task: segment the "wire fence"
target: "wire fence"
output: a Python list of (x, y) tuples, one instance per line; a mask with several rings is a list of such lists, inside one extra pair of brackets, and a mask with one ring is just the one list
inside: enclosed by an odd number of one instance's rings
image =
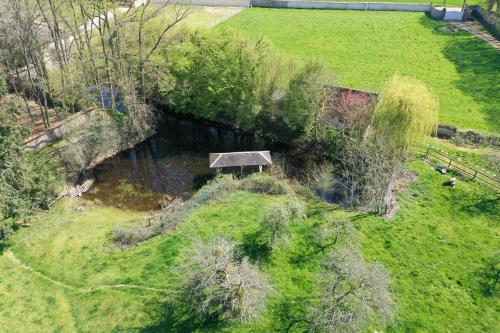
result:
[(475, 168), (445, 154), (437, 150), (427, 146), (414, 145), (412, 150), (417, 153), (424, 155), (426, 159), (438, 161), (440, 164), (447, 169), (453, 169), (457, 171), (464, 176), (489, 186), (496, 190), (498, 193), (500, 190), (500, 182), (497, 175), (489, 175)]

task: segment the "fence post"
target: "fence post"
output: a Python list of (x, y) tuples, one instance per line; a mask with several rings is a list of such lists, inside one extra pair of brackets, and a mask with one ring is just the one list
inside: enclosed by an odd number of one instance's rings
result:
[(426, 152), (425, 157), (427, 159), (429, 154), (430, 148), (431, 147), (428, 147)]
[(478, 172), (476, 169), (473, 177), (472, 179), (473, 181), (476, 177)]
[(448, 163), (447, 169), (450, 168), (450, 167), (452, 163), (452, 159), (450, 157), (449, 165)]

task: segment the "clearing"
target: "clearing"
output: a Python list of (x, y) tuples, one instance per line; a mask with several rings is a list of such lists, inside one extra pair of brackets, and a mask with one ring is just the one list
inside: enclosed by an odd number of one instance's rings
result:
[[(292, 226), (292, 235), (287, 245), (272, 253), (255, 247), (253, 242), (258, 225), (266, 206), (284, 197), (237, 191), (224, 196), (215, 202), (195, 210), (186, 222), (168, 236), (162, 235), (128, 250), (118, 250), (110, 246), (111, 232), (115, 225), (138, 225), (148, 213), (106, 206), (97, 200), (67, 199), (60, 202), (49, 212), (41, 213), (31, 228), (26, 228), (17, 234), (12, 245), (0, 257), (0, 325), (5, 332), (73, 331), (91, 332), (130, 331), (146, 332), (165, 331), (190, 331), (198, 328), (175, 311), (179, 306), (169, 301), (183, 279), (183, 264), (187, 261), (193, 238), (207, 240), (215, 236), (225, 236), (240, 240), (247, 252), (269, 276), (277, 293), (269, 300), (267, 312), (262, 321), (252, 325), (209, 326), (201, 331), (242, 331), (265, 332), (283, 330), (288, 326), (297, 331), (304, 330), (303, 318), (311, 296), (317, 293), (314, 283), (322, 256), (311, 242), (311, 230), (328, 215), (356, 217), (355, 224), (367, 260), (382, 261), (392, 276), (392, 290), (397, 303), (395, 323), (383, 330), (388, 332), (433, 331), (494, 332), (499, 328), (495, 308), (498, 295), (487, 293), (484, 274), (500, 240), (498, 227), (500, 202), (490, 189), (460, 178), (455, 190), (441, 185), (448, 177), (439, 174), (416, 157), (409, 165), (418, 175), (418, 182), (410, 185), (399, 197), (400, 210), (395, 218), (389, 221), (370, 215), (350, 213), (314, 200), (308, 200), (308, 219)], [(374, 324), (370, 330), (381, 328)]]

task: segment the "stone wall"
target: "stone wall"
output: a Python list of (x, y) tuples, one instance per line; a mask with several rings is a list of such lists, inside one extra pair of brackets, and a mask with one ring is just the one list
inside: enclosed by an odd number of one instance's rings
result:
[(326, 9), (349, 10), (360, 10), (383, 11), (398, 11), (421, 12), (429, 12), (431, 9), (431, 4), (396, 3), (386, 2), (338, 2), (316, 1), (297, 1), (275, 0), (251, 0), (251, 5), (255, 7), (284, 8), (315, 9)]
[(477, 5), (472, 6), (468, 6), (468, 10), (470, 10), (470, 16), (477, 21), (482, 25), (494, 36), (498, 39), (500, 39), (500, 18), (496, 18), (495, 16), (490, 14), (485, 10)]
[(27, 150), (37, 151), (42, 149), (52, 143), (61, 139), (66, 135), (83, 124), (89, 122), (93, 117), (96, 111), (97, 110), (89, 110), (87, 111), (83, 111), (76, 114), (72, 115), (67, 118), (60, 124), (55, 127), (47, 129), (44, 131), (28, 138), (24, 144), (24, 148)]
[(151, 0), (151, 4), (163, 4), (167, 2), (167, 1), (171, 4), (176, 4), (196, 6), (222, 7), (250, 7), (250, 0)]

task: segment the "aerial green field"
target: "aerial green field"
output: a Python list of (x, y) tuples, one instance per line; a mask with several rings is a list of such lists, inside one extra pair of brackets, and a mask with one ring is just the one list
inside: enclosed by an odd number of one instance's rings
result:
[[(394, 219), (388, 220), (373, 216), (348, 212), (315, 200), (308, 200), (308, 219), (293, 225), (290, 240), (277, 250), (270, 253), (255, 246), (253, 240), (265, 207), (283, 197), (236, 191), (194, 211), (185, 223), (169, 235), (162, 235), (130, 249), (121, 250), (111, 246), (111, 231), (115, 225), (135, 225), (144, 221), (145, 213), (123, 210), (84, 199), (64, 199), (49, 212), (39, 214), (32, 226), (18, 233), (10, 247), (4, 248), (0, 258), (0, 326), (3, 332), (79, 331), (84, 332), (181, 332), (190, 331), (259, 332), (284, 331), (288, 327), (293, 331), (304, 331), (306, 327), (302, 321), (311, 298), (318, 297), (314, 282), (318, 276), (321, 253), (314, 254), (314, 247), (311, 243), (311, 230), (328, 215), (356, 217), (354, 221), (365, 258), (370, 261), (381, 261), (392, 275), (392, 288), (397, 310), (394, 323), (385, 328), (373, 323), (369, 331), (406, 332), (491, 332), (498, 331), (497, 294), (490, 294), (485, 287), (488, 281), (485, 273), (499, 243), (499, 201), (491, 190), (480, 185), (460, 178), (455, 190), (441, 185), (448, 178), (438, 173), (417, 158), (409, 165), (418, 175), (418, 181), (410, 185), (399, 197), (400, 211)], [(172, 301), (185, 273), (184, 268), (189, 259), (189, 251), (194, 239), (206, 240), (223, 235), (240, 241), (246, 254), (250, 256), (269, 277), (276, 292), (270, 298), (266, 315), (259, 323), (234, 325), (215, 323), (201, 329)]]
[[(446, 1), (442, 0), (440, 1), (418, 0), (391, 0), (387, 1), (379, 0), (381, 1), (373, 0), (364, 1), (350, 0), (325, 0), (323, 1), (340, 2), (382, 2), (405, 3), (412, 3), (427, 4), (432, 3), (436, 6), (444, 5), (448, 7), (461, 7), (465, 1), (462, 0), (452, 0)], [(486, 2), (482, 0), (474, 0), (470, 1), (466, 1), (468, 5), (485, 4)]]
[(488, 44), (468, 33), (462, 31), (453, 33), (440, 31), (448, 24), (439, 21), (431, 20), (421, 13), (349, 11), (305, 10), (252, 8), (243, 11), (225, 22), (223, 26), (234, 27), (255, 38), (266, 37), (271, 41), (278, 51), (301, 61), (316, 60), (322, 62), (336, 74), (338, 85), (373, 91), (379, 91), (388, 78), (395, 73), (414, 76), (430, 85), (439, 100), (440, 106), (439, 123), (453, 124), (463, 130), (472, 129), (486, 133), (500, 133), (500, 53)]

